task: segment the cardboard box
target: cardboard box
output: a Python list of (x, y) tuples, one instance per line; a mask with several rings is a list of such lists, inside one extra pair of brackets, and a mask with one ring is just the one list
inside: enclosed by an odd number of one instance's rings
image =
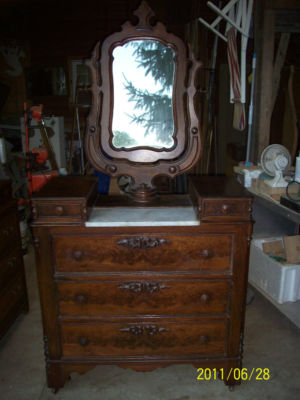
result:
[(255, 287), (264, 292), (274, 300), (280, 304), (287, 302), (294, 302), (300, 299), (300, 264), (292, 264), (285, 262), (279, 262), (267, 255), (263, 250), (263, 245), (268, 242), (281, 241), (282, 243), (282, 238), (267, 238), (263, 239), (253, 239), (251, 243), (250, 252), (249, 277), (249, 282)]
[(285, 261), (291, 264), (296, 264), (300, 263), (300, 234), (295, 236), (285, 236), (279, 240), (263, 242), (262, 244), (262, 248), (265, 253), (274, 258), (278, 257), (278, 261)]
[[(256, 182), (256, 190), (263, 194), (267, 194), (271, 195), (274, 194), (278, 194), (285, 195), (286, 193), (286, 187), (272, 187), (267, 184), (266, 184), (264, 180), (258, 179)], [(292, 185), (289, 190), (290, 193), (293, 194), (297, 194), (299, 190), (299, 187), (296, 185)]]
[(297, 236), (286, 236), (283, 238), (286, 257), (287, 262), (290, 263), (294, 264), (300, 263), (300, 235), (295, 235)]
[(273, 256), (273, 258), (278, 257), (278, 260), (276, 261), (285, 261), (286, 259), (286, 255), (284, 245), (282, 239), (274, 241), (267, 242), (263, 242), (262, 244), (263, 252), (269, 255), (269, 256)]

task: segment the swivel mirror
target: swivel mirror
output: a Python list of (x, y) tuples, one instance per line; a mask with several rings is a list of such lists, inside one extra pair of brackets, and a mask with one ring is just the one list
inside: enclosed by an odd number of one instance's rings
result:
[(174, 130), (174, 122), (172, 104), (174, 73), (174, 61), (175, 53), (173, 49), (155, 40), (139, 40), (127, 42), (124, 46), (117, 46), (113, 52), (113, 93), (114, 103), (112, 127), (113, 137), (113, 146), (119, 148), (128, 148), (142, 146), (158, 148), (171, 148), (174, 144), (173, 134)]
[(144, 0), (134, 14), (139, 18), (136, 25), (127, 22), (122, 26), (122, 30), (107, 37), (100, 48), (100, 42), (96, 44), (91, 58), (87, 63), (91, 69), (93, 100), (91, 111), (88, 120), (85, 144), (88, 159), (95, 168), (113, 176), (128, 175), (132, 177), (131, 196), (138, 201), (145, 201), (154, 198), (156, 191), (152, 181), (156, 175), (166, 175), (172, 177), (187, 171), (193, 166), (200, 156), (200, 133), (198, 127), (198, 121), (194, 108), (194, 98), (196, 91), (194, 84), (195, 75), (199, 65), (181, 39), (168, 32), (162, 23), (151, 24), (152, 11)]

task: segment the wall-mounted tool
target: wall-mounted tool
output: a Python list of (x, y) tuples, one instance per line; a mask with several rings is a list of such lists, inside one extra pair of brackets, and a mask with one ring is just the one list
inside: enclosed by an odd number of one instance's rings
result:
[[(43, 116), (43, 105), (35, 106), (31, 107), (28, 111), (26, 103), (24, 103), (24, 124), (25, 132), (26, 154), (26, 166), (29, 194), (29, 195), (38, 190), (53, 176), (58, 176), (58, 168), (55, 156), (51, 142), (50, 142), (48, 133)], [(30, 150), (29, 145), (29, 129), (33, 119), (39, 126), (44, 146)], [(47, 159), (49, 160), (51, 167), (51, 171), (46, 171), (44, 166)]]

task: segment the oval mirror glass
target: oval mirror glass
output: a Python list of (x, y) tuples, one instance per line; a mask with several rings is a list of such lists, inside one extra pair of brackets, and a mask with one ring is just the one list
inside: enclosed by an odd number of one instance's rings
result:
[(161, 149), (170, 148), (174, 145), (174, 128), (173, 105), (172, 99), (173, 93), (175, 64), (174, 60), (175, 54), (173, 49), (156, 40), (136, 40), (128, 42), (124, 45), (115, 47), (113, 51), (113, 99), (114, 103), (112, 125), (113, 138), (112, 142), (115, 148), (149, 147)]

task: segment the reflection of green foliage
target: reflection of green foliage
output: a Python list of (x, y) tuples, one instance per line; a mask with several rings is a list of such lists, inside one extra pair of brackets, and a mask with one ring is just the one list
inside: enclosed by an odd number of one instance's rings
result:
[[(135, 103), (134, 109), (139, 109), (143, 112), (138, 115), (135, 114), (131, 116), (132, 122), (142, 125), (145, 129), (145, 135), (153, 131), (161, 141), (167, 143), (169, 140), (170, 132), (172, 135), (173, 129), (172, 107), (171, 98), (165, 95), (154, 93), (149, 93), (147, 90), (143, 91), (134, 87), (132, 82), (128, 82), (125, 87), (129, 94), (129, 101), (134, 101)], [(172, 118), (166, 119), (166, 115)]]
[(136, 48), (133, 54), (136, 58), (139, 67), (145, 68), (145, 75), (146, 77), (150, 72), (155, 81), (160, 83), (162, 87), (168, 89), (172, 86), (173, 82), (174, 66), (174, 53), (172, 49), (164, 45), (157, 41), (146, 40), (148, 41), (136, 42), (131, 42), (132, 46)]
[(132, 55), (135, 55), (138, 66), (145, 69), (145, 76), (151, 74), (155, 82), (159, 82), (162, 87), (161, 90), (155, 93), (151, 93), (147, 90), (142, 90), (135, 87), (133, 83), (126, 80), (125, 87), (129, 95), (129, 101), (135, 102), (134, 108), (142, 111), (139, 115), (131, 115), (132, 122), (139, 124), (145, 128), (145, 135), (153, 132), (162, 143), (168, 144), (174, 128), (173, 120), (172, 99), (171, 95), (167, 94), (172, 89), (174, 70), (174, 54), (173, 50), (157, 41), (149, 40), (144, 41), (130, 42), (135, 49)]
[(131, 137), (127, 132), (119, 131), (114, 131), (113, 134), (114, 135), (113, 140), (113, 145), (118, 148), (125, 147), (133, 147), (137, 144), (136, 140)]

